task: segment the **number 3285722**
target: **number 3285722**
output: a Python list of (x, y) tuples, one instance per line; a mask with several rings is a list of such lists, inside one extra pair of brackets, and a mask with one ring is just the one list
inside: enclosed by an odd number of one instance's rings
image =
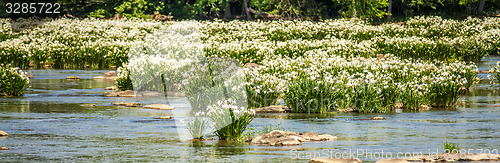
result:
[(61, 5), (58, 3), (6, 3), (6, 13), (12, 14), (10, 13), (17, 14), (19, 13), (24, 14), (30, 13), (34, 14), (38, 13), (45, 14), (60, 13), (59, 8), (60, 10)]

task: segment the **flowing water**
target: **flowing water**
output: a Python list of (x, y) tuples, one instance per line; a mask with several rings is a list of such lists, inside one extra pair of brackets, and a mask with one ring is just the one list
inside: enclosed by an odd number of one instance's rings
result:
[[(370, 162), (378, 160), (375, 152), (384, 152), (387, 158), (389, 152), (395, 157), (400, 152), (421, 152), (425, 154), (436, 151), (443, 152), (443, 143), (447, 141), (459, 144), (461, 149), (470, 149), (477, 154), (482, 149), (495, 153), (500, 145), (500, 96), (499, 85), (491, 84), (489, 80), (484, 80), (479, 84), (473, 86), (470, 91), (458, 100), (464, 104), (453, 110), (439, 109), (418, 112), (402, 111), (386, 114), (367, 114), (341, 113), (333, 115), (303, 114), (270, 114), (258, 115), (250, 125), (258, 130), (269, 124), (278, 125), (288, 131), (301, 132), (315, 131), (320, 134), (329, 134), (339, 137), (339, 140), (324, 142), (307, 142), (300, 146), (282, 147), (259, 146), (239, 143), (220, 142), (211, 140), (198, 142), (180, 140), (175, 121), (155, 119), (157, 117), (172, 115), (172, 111), (165, 111), (117, 106), (110, 105), (114, 102), (139, 102), (145, 104), (159, 103), (168, 101), (179, 110), (189, 110), (189, 104), (185, 98), (179, 97), (157, 98), (103, 97), (104, 88), (113, 85), (113, 81), (105, 80), (93, 80), (92, 77), (102, 74), (108, 70), (26, 70), (35, 76), (30, 81), (30, 87), (23, 97), (9, 98), (0, 98), (0, 129), (9, 133), (9, 137), (0, 137), (0, 146), (7, 147), (11, 150), (0, 150), (0, 162), (25, 161), (97, 161), (134, 161), (191, 162), (195, 161), (210, 162), (236, 161), (241, 162), (307, 162), (311, 156), (336, 157), (331, 154), (365, 152), (359, 156), (361, 160)], [(489, 65), (496, 63), (497, 58), (487, 58), (480, 65), (480, 70), (489, 69)], [(65, 80), (66, 76), (78, 75), (81, 80)], [(363, 120), (380, 115), (388, 120)], [(96, 107), (80, 106), (83, 104), (96, 104)], [(485, 78), (487, 74), (480, 74), (480, 78)]]

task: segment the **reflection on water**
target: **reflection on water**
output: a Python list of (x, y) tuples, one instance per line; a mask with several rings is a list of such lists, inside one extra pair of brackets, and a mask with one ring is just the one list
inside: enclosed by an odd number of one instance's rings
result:
[[(10, 150), (0, 152), (0, 161), (18, 161), (141, 161), (215, 162), (228, 161), (269, 162), (303, 162), (308, 159), (292, 159), (291, 149), (303, 152), (321, 152), (326, 151), (343, 152), (361, 149), (368, 150), (384, 150), (384, 152), (421, 152), (426, 153), (430, 150), (443, 150), (443, 142), (449, 141), (459, 144), (462, 149), (494, 149), (500, 147), (500, 93), (498, 85), (490, 85), (488, 81), (483, 81), (478, 85), (472, 87), (470, 91), (459, 99), (461, 105), (456, 109), (437, 109), (419, 112), (402, 111), (397, 113), (381, 114), (368, 114), (340, 113), (328, 115), (310, 114), (272, 114), (258, 115), (250, 125), (258, 130), (269, 124), (279, 124), (288, 131), (301, 132), (313, 132), (338, 136), (340, 140), (327, 142), (307, 142), (300, 146), (284, 147), (257, 146), (232, 142), (206, 141), (179, 141), (175, 120), (161, 120), (154, 118), (173, 115), (171, 111), (164, 111), (116, 106), (112, 106), (111, 102), (139, 102), (144, 104), (165, 103), (165, 98), (129, 98), (103, 97), (99, 95), (105, 92), (104, 88), (113, 85), (112, 81), (90, 79), (107, 71), (63, 70), (29, 70), (35, 75), (25, 96), (12, 98), (0, 98), (0, 129), (9, 133), (9, 137), (0, 137), (0, 146), (7, 146)], [(170, 105), (177, 106), (176, 110), (188, 111), (186, 98), (170, 97)], [(379, 115), (388, 119), (383, 121), (358, 120), (371, 118)], [(81, 80), (70, 81), (63, 78), (74, 75), (81, 76)], [(82, 104), (96, 104), (95, 107), (82, 106)], [(375, 161), (375, 159), (361, 157), (365, 161)]]

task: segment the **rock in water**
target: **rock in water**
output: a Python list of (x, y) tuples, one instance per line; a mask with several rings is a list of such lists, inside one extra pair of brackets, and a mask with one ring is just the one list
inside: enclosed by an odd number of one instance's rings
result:
[(130, 107), (136, 107), (141, 105), (140, 103), (132, 102), (116, 102), (111, 104), (116, 105)]
[(78, 80), (81, 78), (77, 76), (69, 76), (67, 77), (66, 78), (66, 79), (71, 80)]
[(317, 133), (311, 132), (307, 133), (303, 133), (287, 132), (278, 130), (274, 130), (269, 133), (260, 135), (246, 141), (258, 145), (283, 146), (288, 146), (301, 145), (303, 141), (304, 142), (313, 141), (324, 141), (335, 140), (338, 138), (333, 136), (325, 134), (323, 135), (318, 135)]
[(374, 117), (371, 119), (376, 120), (386, 120), (386, 118), (382, 117)]
[(0, 131), (0, 136), (7, 136), (9, 135), (5, 132), (1, 130)]
[(95, 107), (97, 105), (95, 104), (83, 104), (80, 106), (87, 107)]
[(170, 116), (165, 116), (156, 118), (157, 119), (172, 119), (172, 117)]
[(131, 90), (125, 90), (127, 91), (111, 92), (105, 92), (103, 95), (103, 96), (108, 97), (136, 97), (135, 92)]
[(147, 105), (142, 108), (152, 109), (165, 110), (172, 110), (175, 108), (165, 104), (149, 104), (151, 105)]
[(362, 163), (362, 161), (356, 158), (345, 159), (341, 158), (340, 159), (332, 158), (314, 158), (310, 160), (309, 159), (309, 163)]
[(263, 107), (254, 109), (256, 113), (286, 113), (290, 112), (290, 110), (287, 106), (283, 106), (273, 105), (271, 106)]
[(117, 75), (117, 72), (115, 71), (111, 71), (104, 73), (105, 74), (98, 76), (92, 78), (94, 79), (115, 79)]
[(109, 86), (111, 87), (106, 87), (105, 90), (117, 90), (116, 86)]
[(0, 147), (0, 150), (10, 150), (6, 147)]

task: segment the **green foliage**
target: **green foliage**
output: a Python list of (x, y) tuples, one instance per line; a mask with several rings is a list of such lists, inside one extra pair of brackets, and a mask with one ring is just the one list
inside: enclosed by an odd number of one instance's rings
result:
[(122, 91), (127, 90), (133, 90), (133, 87), (132, 82), (130, 77), (130, 73), (128, 69), (126, 68), (121, 67), (116, 71), (118, 71), (117, 75), (119, 76), (116, 80), (115, 85), (116, 85), (118, 90)]
[(497, 79), (500, 83), (500, 62), (497, 62), (496, 66), (492, 66), (492, 69), (491, 67), (490, 72), (494, 74), (494, 79)]
[(342, 16), (347, 17), (358, 17), (364, 19), (369, 19), (377, 17), (377, 18), (381, 18), (383, 17), (387, 14), (385, 10), (388, 4), (387, 0), (337, 0), (335, 1), (339, 3), (344, 5), (342, 6), (349, 6), (342, 9), (338, 11), (340, 12)]
[(88, 17), (97, 18), (105, 18), (106, 16), (106, 11), (103, 9), (100, 9), (96, 10), (92, 12), (87, 15)]
[(0, 67), (0, 96), (22, 96), (23, 93), (29, 83), (29, 79), (28, 78), (24, 72), (18, 68), (13, 68), (8, 65), (1, 64)]
[(209, 122), (207, 119), (200, 117), (194, 117), (194, 119), (187, 124), (187, 128), (194, 139), (203, 139), (204, 137), (203, 138), (204, 133), (209, 126)]
[(460, 149), (458, 144), (454, 143), (450, 143), (446, 142), (444, 144), (444, 149), (445, 153), (458, 153)]

